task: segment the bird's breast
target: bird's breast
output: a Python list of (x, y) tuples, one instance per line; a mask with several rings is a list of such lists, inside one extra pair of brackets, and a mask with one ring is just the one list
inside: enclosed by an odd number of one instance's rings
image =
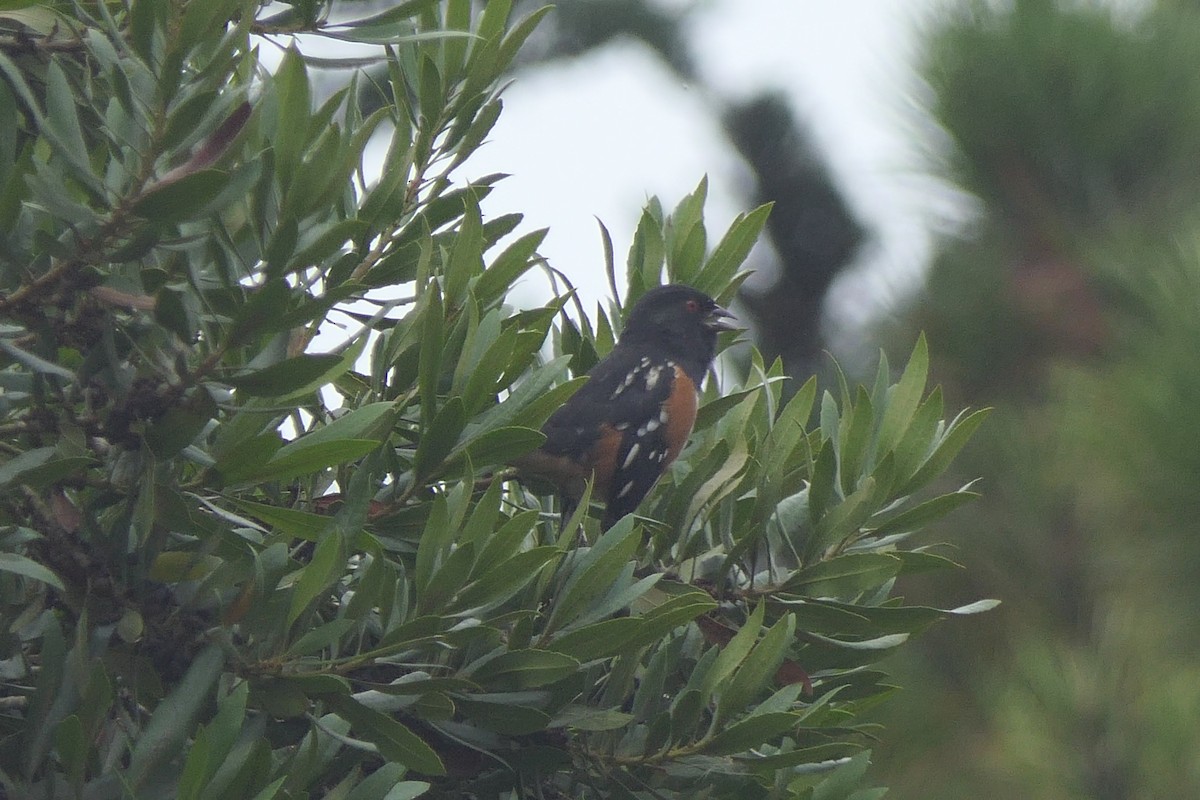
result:
[(664, 462), (664, 468), (676, 459), (685, 445), (691, 433), (698, 412), (698, 394), (696, 385), (681, 366), (673, 362), (669, 365), (674, 371), (674, 386), (662, 408), (660, 419), (666, 431), (666, 440), (668, 444), (667, 456)]

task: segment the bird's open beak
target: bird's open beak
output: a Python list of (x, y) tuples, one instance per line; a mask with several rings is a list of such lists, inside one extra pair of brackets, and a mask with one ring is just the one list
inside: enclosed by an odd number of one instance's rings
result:
[(739, 330), (742, 328), (736, 322), (736, 317), (731, 313), (721, 306), (717, 305), (709, 312), (704, 321), (704, 326), (713, 331), (724, 331)]

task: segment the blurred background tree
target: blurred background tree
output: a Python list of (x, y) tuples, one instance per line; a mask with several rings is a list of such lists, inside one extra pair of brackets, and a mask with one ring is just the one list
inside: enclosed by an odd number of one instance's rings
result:
[(750, 172), (752, 183), (745, 205), (774, 204), (765, 234), (774, 257), (760, 252), (750, 266), (772, 276), (767, 281), (743, 289), (740, 298), (754, 323), (756, 342), (766, 358), (782, 357), (787, 374), (806, 377), (821, 367), (821, 354), (826, 345), (822, 331), (825, 298), (835, 277), (850, 265), (867, 234), (836, 185), (807, 128), (781, 93), (765, 88), (744, 101), (729, 101), (703, 82), (685, 34), (688, 16), (699, 7), (689, 3), (674, 11), (650, 0), (567, 0), (556, 5), (557, 11), (524, 53), (526, 67), (577, 57), (625, 36), (648, 47), (681, 81), (697, 92)]
[(1119, 13), (1105, 5), (1018, 0), (1010, 4), (970, 3), (938, 18), (929, 30), (923, 71), (933, 91), (932, 113), (954, 142), (952, 154), (939, 165), (944, 175), (979, 198), (979, 213), (962, 236), (945, 242), (905, 323), (929, 331), (935, 368), (953, 400), (995, 405), (997, 412), (961, 466), (983, 476), (984, 501), (963, 521), (964, 590), (1003, 597), (1006, 606), (984, 626), (932, 635), (906, 667), (923, 675), (886, 713), (906, 723), (909, 739), (891, 740), (885, 770), (897, 798), (1148, 798), (1200, 796), (1200, 696), (1196, 655), (1197, 481), (1200, 447), (1197, 435), (1200, 260), (1195, 233), (1200, 176), (1200, 13), (1194, 4), (1164, 2)]

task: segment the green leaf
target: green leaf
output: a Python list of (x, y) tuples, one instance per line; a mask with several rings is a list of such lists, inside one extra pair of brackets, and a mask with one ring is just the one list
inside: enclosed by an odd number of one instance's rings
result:
[(413, 464), (414, 480), (423, 481), (434, 475), (452, 451), (462, 432), (467, 420), (464, 406), (461, 397), (453, 397), (439, 410), (419, 442)]
[(479, 416), (468, 429), (467, 437), (474, 437), (491, 430), (516, 424), (531, 427), (539, 427), (551, 413), (582, 385), (586, 378), (581, 377), (551, 388), (565, 373), (571, 357), (564, 355), (553, 359), (524, 376), (521, 381), (505, 400)]
[(65, 591), (65, 587), (59, 578), (46, 567), (24, 556), (12, 553), (0, 552), (0, 571), (16, 574), (39, 581), (60, 591)]
[(67, 381), (74, 381), (75, 373), (55, 363), (42, 358), (18, 347), (6, 339), (0, 339), (0, 351), (4, 352), (33, 371), (45, 374), (54, 375)]
[(651, 205), (644, 210), (634, 234), (633, 240), (627, 258), (627, 278), (630, 290), (629, 302), (634, 302), (648, 289), (658, 285), (665, 259), (665, 248), (661, 225)]
[(286, 655), (293, 657), (309, 655), (325, 649), (333, 644), (359, 624), (355, 619), (338, 618), (319, 626), (307, 632), (287, 648)]
[(697, 516), (705, 506), (714, 506), (737, 489), (739, 480), (750, 464), (750, 455), (742, 446), (738, 446), (724, 458), (720, 466), (695, 490), (684, 516), (685, 529), (690, 529)]
[(956, 608), (947, 610), (946, 613), (957, 616), (966, 616), (985, 612), (993, 609), (1000, 605), (1002, 601), (995, 599), (983, 599)]
[[(875, 478), (871, 476), (862, 481), (857, 490), (842, 502), (829, 510), (817, 524), (815, 533), (805, 547), (805, 555), (808, 559), (825, 557), (828, 550), (855, 536), (870, 516), (878, 510), (879, 493)], [(810, 493), (810, 509), (812, 500)]]
[[(455, 127), (456, 132), (460, 126), (465, 127), (455, 147), (456, 153), (452, 166), (457, 166), (475, 153), (492, 131), (500, 116), (503, 105), (499, 97), (486, 102), (473, 117), (461, 117)], [(454, 141), (456, 133), (451, 133), (447, 140)], [(514, 278), (505, 287), (512, 285)]]
[(180, 779), (178, 794), (179, 800), (197, 800), (203, 796), (203, 790), (234, 747), (244, 719), (249, 687), (248, 682), (241, 682), (234, 690), (220, 701), (217, 714), (209, 725), (199, 731), (186, 758)]
[(201, 580), (225, 562), (215, 556), (186, 551), (167, 551), (159, 554), (154, 560), (147, 576), (156, 581), (172, 583), (176, 582)]
[(250, 800), (275, 800), (278, 796), (281, 789), (288, 776), (286, 775), (280, 777), (268, 785)]
[(982, 409), (969, 414), (960, 414), (949, 426), (946, 432), (936, 445), (934, 450), (902, 488), (900, 492), (907, 494), (917, 490), (942, 474), (990, 413), (991, 409)]
[(423, 781), (404, 781), (405, 766), (395, 763), (385, 763), (365, 778), (346, 796), (345, 800), (413, 800), (431, 789), (431, 784)]
[(454, 598), (454, 608), (467, 610), (496, 605), (506, 601), (540, 574), (545, 566), (561, 556), (563, 552), (554, 546), (543, 546), (519, 553), (498, 563), (486, 558), (488, 551), (484, 551), (477, 565), (487, 568), (478, 579), (464, 587)]
[(979, 497), (977, 493), (965, 490), (960, 490), (955, 492), (930, 499), (885, 520), (873, 529), (872, 535), (879, 536), (906, 533), (919, 530)]
[(465, 441), (456, 448), (452, 458), (465, 454), (476, 467), (506, 463), (538, 447), (545, 441), (545, 435), (538, 430), (514, 426), (494, 429)]
[(487, 569), (492, 565), (511, 557), (517, 553), (528, 536), (535, 531), (539, 515), (538, 510), (527, 510), (516, 514), (501, 525), (497, 531), (489, 529), (486, 541), (480, 554), (480, 568)]
[(874, 651), (892, 649), (904, 643), (909, 637), (909, 633), (899, 633), (886, 635), (863, 640), (844, 640), (827, 637), (817, 634), (808, 634), (814, 641), (840, 648), (855, 650)]
[(901, 481), (912, 476), (932, 450), (940, 429), (943, 412), (942, 390), (938, 385), (918, 408), (894, 449), (897, 473)]
[(759, 603), (750, 614), (744, 625), (740, 626), (730, 641), (722, 648), (708, 675), (706, 682), (701, 688), (702, 693), (711, 694), (737, 670), (754, 647), (761, 629), (765, 611), (765, 604)]
[(714, 249), (707, 262), (696, 279), (695, 287), (716, 297), (720, 297), (723, 291), (731, 283), (736, 272), (748, 256), (759, 236), (771, 211), (772, 204), (765, 204), (744, 215), (738, 216)]
[(865, 776), (870, 763), (870, 751), (865, 751), (850, 758), (846, 763), (841, 765), (813, 791), (812, 800), (846, 800), (850, 794), (861, 782)]
[(265, 255), (266, 265), (265, 274), (269, 281), (276, 281), (285, 274), (285, 267), (295, 248), (299, 233), (298, 222), (293, 218), (286, 218), (279, 221), (267, 246)]
[(203, 387), (198, 387), (184, 405), (171, 406), (163, 416), (154, 420), (147, 426), (144, 436), (146, 443), (154, 454), (160, 458), (168, 458), (176, 455), (195, 440), (200, 433), (217, 414), (217, 406), (210, 393)]
[(802, 569), (785, 582), (782, 590), (817, 597), (851, 597), (878, 587), (896, 576), (902, 567), (902, 561), (893, 555), (881, 553), (864, 553), (839, 556)]
[(668, 268), (673, 280), (695, 285), (696, 274), (700, 268), (702, 258), (706, 250), (706, 237), (703, 221), (703, 211), (708, 189), (708, 178), (704, 176), (695, 190), (681, 199), (669, 219), (666, 232), (666, 240)]
[(356, 219), (345, 219), (333, 223), (317, 231), (309, 231), (302, 234), (297, 249), (288, 261), (287, 268), (288, 273), (308, 268), (321, 266), (327, 258), (342, 251), (347, 243), (351, 242), (365, 231), (365, 223)]
[(285, 457), (296, 451), (302, 450), (320, 444), (342, 440), (369, 440), (381, 443), (388, 438), (397, 415), (396, 404), (388, 402), (377, 402), (363, 405), (339, 416), (328, 423), (317, 427), (283, 447), (279, 452), (278, 457)]
[(21, 478), (33, 470), (41, 467), (51, 460), (57, 452), (55, 447), (48, 446), (26, 451), (0, 464), (0, 487), (7, 487), (12, 484), (19, 483)]
[(766, 449), (768, 454), (767, 473), (785, 469), (791, 464), (791, 457), (806, 436), (806, 426), (811, 414), (816, 395), (817, 383), (815, 377), (809, 379), (791, 398), (780, 412), (769, 433), (766, 442)]
[(541, 229), (520, 237), (504, 250), (479, 277), (474, 286), (474, 293), (481, 303), (486, 304), (498, 299), (526, 272), (537, 263), (532, 258), (548, 233), (548, 229)]
[(165, 179), (148, 187), (132, 205), (131, 209), (135, 214), (156, 222), (168, 224), (183, 222), (201, 216), (209, 210), (209, 206), (229, 183), (230, 177), (227, 173), (214, 169), (204, 169), (174, 178)]
[(494, 691), (522, 691), (552, 684), (577, 672), (580, 666), (577, 660), (565, 654), (546, 650), (525, 649), (506, 652), (485, 662), (477, 668), (468, 672), (469, 677), (477, 683)]
[(324, 377), (331, 383), (334, 377), (329, 373), (343, 362), (342, 356), (337, 354), (311, 355), (306, 354), (287, 359), (255, 371), (236, 376), (227, 377), (224, 381), (239, 391), (251, 396), (272, 397), (283, 397), (299, 390)]
[(568, 629), (573, 629), (592, 624), (624, 612), (632, 607), (634, 603), (650, 593), (663, 577), (662, 573), (655, 572), (634, 582), (635, 563), (629, 562), (607, 592), (572, 622)]
[(211, 38), (213, 34), (221, 31), (237, 7), (239, 0), (208, 0), (204, 2), (193, 2), (188, 4), (183, 14), (179, 35), (180, 41), (188, 45)]
[(496, 0), (485, 5), (480, 16), (475, 34), (485, 41), (489, 41), (502, 36), (511, 13), (512, 0)]
[(844, 430), (839, 439), (839, 468), (843, 493), (849, 495), (857, 489), (867, 454), (875, 414), (866, 390), (859, 385), (855, 402), (852, 408), (846, 409), (846, 415), (843, 419)]
[(926, 382), (929, 364), (928, 347), (923, 333), (918, 338), (912, 354), (899, 382), (894, 386), (889, 394), (880, 428), (878, 448), (881, 453), (892, 449), (901, 439), (905, 430), (919, 407)]
[(552, 650), (572, 657), (583, 663), (612, 657), (629, 650), (629, 643), (645, 626), (644, 620), (636, 617), (618, 617), (577, 628), (554, 639), (548, 646)]
[(615, 579), (634, 556), (641, 541), (640, 530), (634, 526), (634, 517), (629, 515), (605, 532), (595, 544), (586, 551), (575, 551), (576, 560), (571, 573), (557, 600), (546, 624), (547, 631), (552, 631), (568, 625), (590, 605), (611, 587)]
[(655, 642), (673, 630), (686, 624), (717, 607), (717, 602), (705, 592), (694, 591), (674, 597), (641, 617), (643, 624), (641, 628), (631, 632), (628, 643), (628, 652)]
[(440, 776), (446, 774), (444, 765), (434, 750), (410, 729), (392, 717), (367, 707), (351, 697), (334, 695), (327, 700), (334, 712), (349, 723), (357, 734), (375, 744), (384, 758), (407, 766), (413, 770), (427, 775)]
[(545, 732), (551, 721), (550, 715), (540, 709), (521, 704), (515, 698), (526, 697), (522, 694), (503, 693), (497, 694), (463, 696), (454, 698), (455, 705), (468, 720), (487, 730), (511, 736), (517, 736)]
[(302, 150), (308, 137), (309, 120), (312, 110), (310, 82), (303, 61), (297, 48), (293, 46), (287, 50), (274, 76), (273, 82), (277, 97), (277, 118), (273, 144), (277, 157), (276, 162), (286, 182), (290, 178), (293, 167), (299, 164)]
[(259, 482), (290, 479), (297, 476), (310, 474), (359, 459), (379, 447), (379, 442), (371, 440), (340, 440), (318, 443), (314, 445), (305, 444), (303, 438), (295, 442), (296, 448), (282, 448), (266, 464), (254, 464), (240, 465), (233, 462), (223, 469), (217, 464), (228, 483)]
[(446, 104), (446, 95), (443, 78), (437, 64), (430, 55), (426, 54), (420, 59), (417, 77), (419, 107), (422, 116), (429, 120), (437, 120)]
[[(444, 19), (442, 26), (449, 31), (469, 31), (471, 19), (471, 0), (449, 0), (446, 7)], [(448, 74), (453, 77), (458, 75), (462, 70), (465, 60), (467, 44), (466, 38), (453, 37), (443, 41), (442, 48), (443, 63)]]
[[(75, 456), (71, 457), (54, 459), (38, 466), (22, 470), (12, 481), (34, 489), (39, 489), (55, 483), (67, 477), (81, 472), (89, 467), (94, 466), (95, 462), (90, 456)], [(0, 488), (5, 485), (5, 481), (0, 481)]]
[(448, 304), (455, 306), (461, 305), (464, 299), (469, 281), (483, 272), (483, 223), (477, 200), (471, 197), (465, 207), (462, 222), (453, 242), (444, 270), (445, 282), (445, 299)]
[(469, 575), (475, 563), (475, 544), (467, 542), (458, 544), (447, 552), (425, 586), (418, 599), (418, 613), (424, 613), (439, 609), (454, 595), (459, 587), (466, 583)]
[(54, 734), (56, 750), (63, 767), (72, 782), (81, 782), (85, 771), (88, 747), (82, 725), (77, 715), (70, 715), (59, 724)]
[(829, 599), (792, 600), (781, 597), (776, 599), (796, 615), (798, 627), (807, 633), (826, 635), (839, 640), (843, 637), (857, 637), (899, 633), (906, 634), (918, 632), (953, 612), (924, 606), (871, 606), (840, 602)]
[(422, 419), (426, 425), (433, 420), (437, 404), (438, 383), (442, 367), (442, 356), (445, 345), (443, 330), (445, 311), (439, 286), (436, 282), (430, 284), (420, 299), (425, 304), (416, 317), (415, 324), (420, 326), (420, 342), (418, 380)]
[(720, 687), (714, 725), (718, 730), (723, 722), (740, 712), (765, 690), (784, 658), (795, 633), (795, 620), (793, 616), (786, 615), (769, 628), (766, 633), (733, 674), (727, 684)]
[(460, 541), (473, 543), (482, 549), (486, 540), (490, 539), (499, 525), (501, 500), (505, 481), (497, 474), (492, 479), (484, 495), (476, 501), (475, 506), (462, 529)]
[(258, 331), (274, 329), (270, 326), (272, 318), (288, 307), (292, 289), (284, 278), (277, 278), (268, 281), (251, 291), (247, 289), (247, 299), (237, 310), (226, 335), (228, 345), (233, 346), (245, 343)]
[(385, 10), (367, 17), (339, 22), (336, 24), (340, 27), (354, 28), (361, 27), (373, 27), (383, 25), (390, 25), (416, 17), (424, 10), (437, 4), (438, 0), (406, 0), (389, 7)]
[(454, 539), (455, 529), (451, 524), (449, 508), (444, 494), (438, 494), (434, 498), (431, 510), (418, 546), (415, 568), (415, 578), (418, 597), (424, 594), (435, 571), (444, 557)]
[(955, 562), (948, 558), (933, 553), (922, 551), (897, 551), (891, 553), (902, 561), (901, 575), (914, 574), (938, 570), (953, 569), (963, 569), (962, 565)]
[(150, 719), (133, 746), (125, 779), (134, 791), (140, 790), (144, 782), (160, 764), (178, 757), (191, 733), (195, 718), (211, 701), (210, 694), (224, 666), (226, 656), (219, 646), (208, 646), (193, 659), (185, 675), (171, 693), (156, 706)]
[(234, 497), (226, 497), (225, 500), (235, 505), (251, 516), (291, 538), (301, 539), (315, 542), (321, 534), (331, 526), (329, 517), (296, 509), (253, 502)]
[(616, 730), (626, 726), (634, 717), (630, 714), (613, 709), (598, 709), (587, 706), (575, 705), (564, 708), (551, 720), (547, 727), (551, 729), (560, 728), (583, 731), (603, 731)]
[(746, 718), (726, 728), (705, 743), (702, 752), (712, 755), (730, 755), (741, 753), (772, 741), (796, 728), (800, 721), (800, 717), (794, 713), (784, 712), (772, 712)]
[[(75, 165), (86, 164), (87, 149), (82, 132), (75, 99), (77, 94), (69, 82), (57, 58), (51, 58), (46, 67), (46, 92), (45, 97), (46, 107), (45, 132), (54, 136), (61, 145), (67, 148)], [(92, 171), (88, 168), (84, 173), (90, 176)]]
[(317, 597), (325, 593), (342, 572), (345, 560), (341, 538), (336, 535), (329, 535), (319, 540), (310, 561), (303, 569), (292, 591), (286, 625), (290, 627)]
[(833, 441), (826, 440), (821, 447), (812, 469), (808, 497), (808, 508), (811, 522), (815, 525), (820, 523), (828, 508), (835, 501), (836, 467), (836, 446)]
[(495, 68), (497, 74), (507, 68), (524, 42), (529, 37), (540, 22), (554, 7), (547, 5), (536, 9), (510, 29), (508, 34), (501, 43), (498, 53)]

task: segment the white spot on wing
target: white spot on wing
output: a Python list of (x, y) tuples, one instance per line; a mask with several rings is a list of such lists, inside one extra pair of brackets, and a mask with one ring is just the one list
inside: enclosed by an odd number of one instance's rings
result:
[(622, 465), (622, 469), (628, 469), (635, 459), (640, 449), (640, 444), (635, 442), (629, 451)]
[(637, 429), (637, 436), (641, 439), (659, 428), (661, 424), (656, 417), (648, 421)]
[(653, 390), (657, 384), (662, 374), (662, 367), (658, 367), (656, 366), (649, 369), (646, 376), (646, 388), (649, 390)]
[(635, 368), (626, 375), (622, 383), (617, 385), (609, 399), (615, 400), (628, 388), (631, 386), (636, 379), (640, 371), (640, 368)]
[(628, 481), (618, 494), (617, 497), (618, 499), (623, 497), (627, 494), (633, 489), (634, 485), (634, 481)]

